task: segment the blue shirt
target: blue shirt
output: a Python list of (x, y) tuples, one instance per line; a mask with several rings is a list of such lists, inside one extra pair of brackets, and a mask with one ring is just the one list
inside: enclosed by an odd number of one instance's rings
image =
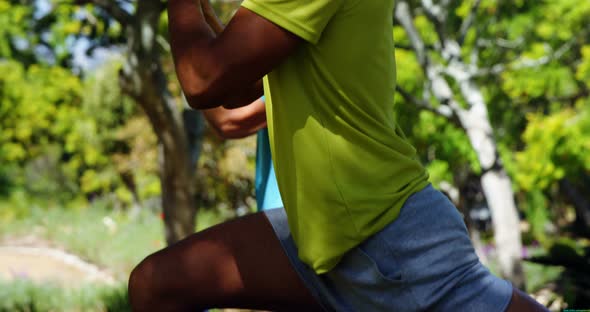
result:
[(283, 207), (272, 161), (268, 134), (268, 130), (266, 128), (258, 131), (257, 136), (257, 147), (256, 164), (255, 187), (258, 211), (266, 210), (276, 208)]

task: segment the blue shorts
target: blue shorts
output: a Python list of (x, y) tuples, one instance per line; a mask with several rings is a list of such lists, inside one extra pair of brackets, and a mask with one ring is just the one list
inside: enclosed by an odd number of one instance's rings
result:
[(318, 275), (298, 259), (296, 246), (290, 234), (284, 209), (273, 209), (265, 212), (294, 267), (308, 288), (326, 311), (499, 311), (505, 311), (512, 297), (512, 284), (492, 275), (478, 260), (461, 216), (452, 203), (440, 192), (429, 186), (410, 197), (404, 205), (397, 219), (382, 230), (345, 254), (337, 266), (327, 273)]

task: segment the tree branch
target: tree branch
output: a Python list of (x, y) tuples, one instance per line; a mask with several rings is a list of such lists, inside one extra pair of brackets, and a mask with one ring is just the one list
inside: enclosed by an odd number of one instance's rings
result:
[[(410, 45), (405, 44), (401, 43), (395, 43), (395, 48), (398, 49), (409, 50), (413, 50), (413, 47)], [(425, 44), (424, 49), (425, 47), (425, 52), (434, 50), (435, 48), (433, 45)]]
[(424, 9), (427, 16), (438, 23), (442, 23), (446, 22), (446, 12), (450, 1), (446, 0), (441, 1), (441, 4), (438, 5), (433, 3), (432, 0), (421, 0), (422, 6)]
[(524, 39), (522, 37), (512, 41), (510, 41), (506, 39), (502, 38), (496, 38), (495, 40), (483, 39), (479, 38), (477, 41), (476, 46), (480, 47), (491, 48), (495, 48), (500, 47), (506, 49), (515, 49), (519, 47), (524, 43)]
[(462, 128), (462, 124), (459, 115), (465, 113), (460, 106), (453, 98), (453, 94), (450, 87), (441, 74), (442, 70), (433, 65), (429, 57), (426, 53), (424, 43), (414, 24), (407, 0), (401, 0), (397, 2), (395, 10), (395, 17), (407, 33), (414, 51), (431, 87), (429, 87), (440, 104), (439, 108), (435, 109), (428, 102), (417, 100), (398, 86), (397, 91), (408, 101), (417, 105), (422, 108), (432, 111), (447, 118), (456, 125)]
[(424, 10), (425, 14), (428, 18), (433, 24), (438, 37), (440, 44), (444, 50), (446, 43), (445, 27), (447, 18), (447, 11), (448, 1), (444, 1), (439, 5), (434, 4), (431, 0), (421, 0), (422, 6)]
[(458, 117), (453, 110), (449, 107), (445, 105), (439, 105), (438, 107), (434, 107), (432, 104), (425, 100), (419, 99), (415, 97), (407, 91), (400, 86), (396, 84), (396, 90), (406, 101), (415, 105), (420, 109), (426, 110), (438, 115), (445, 117), (453, 124), (461, 129), (462, 127), (461, 123)]
[(563, 55), (571, 49), (572, 45), (576, 42), (577, 38), (574, 37), (563, 45), (553, 53), (542, 57), (537, 59), (522, 59), (519, 61), (517, 61), (512, 65), (504, 63), (495, 65), (491, 67), (478, 70), (474, 75), (476, 77), (480, 77), (490, 75), (497, 75), (503, 72), (508, 69), (515, 70), (530, 68), (534, 68), (538, 67), (543, 66), (555, 60), (559, 60)]
[(413, 17), (410, 12), (409, 6), (407, 1), (398, 1), (395, 10), (395, 17), (405, 30), (410, 40), (411, 45), (415, 52), (419, 63), (424, 69), (427, 65), (428, 59), (426, 54), (424, 42), (420, 36), (413, 22)]
[(79, 5), (86, 4), (93, 4), (107, 12), (109, 15), (122, 25), (126, 25), (130, 24), (133, 20), (133, 16), (120, 6), (117, 1), (111, 0), (74, 0), (74, 3)]
[(459, 32), (459, 36), (458, 41), (459, 45), (463, 45), (466, 35), (469, 30), (473, 25), (477, 11), (481, 2), (481, 0), (476, 0), (471, 9), (468, 15), (461, 25)]

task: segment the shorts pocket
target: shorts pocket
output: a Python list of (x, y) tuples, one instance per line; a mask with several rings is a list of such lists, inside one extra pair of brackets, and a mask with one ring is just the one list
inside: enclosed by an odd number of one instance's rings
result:
[(418, 311), (418, 306), (409, 288), (410, 284), (405, 278), (402, 270), (392, 252), (387, 247), (382, 245), (377, 240), (369, 239), (347, 253), (335, 269), (329, 272), (324, 276), (326, 283), (346, 302), (345, 307), (335, 310), (350, 311), (388, 311), (411, 312)]
[(359, 254), (366, 258), (366, 262), (371, 266), (377, 275), (388, 282), (395, 284), (401, 284), (405, 283), (403, 271), (394, 257), (386, 246), (382, 246), (379, 250), (373, 250), (376, 248), (367, 248), (367, 246), (362, 245), (357, 248)]

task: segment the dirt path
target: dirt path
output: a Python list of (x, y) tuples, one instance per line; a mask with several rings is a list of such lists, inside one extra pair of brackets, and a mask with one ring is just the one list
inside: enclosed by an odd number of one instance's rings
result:
[(74, 287), (79, 286), (85, 283), (99, 283), (114, 284), (115, 280), (112, 276), (102, 271), (96, 266), (86, 262), (74, 255), (53, 248), (41, 247), (0, 246), (0, 280), (27, 279), (36, 282), (42, 282), (52, 281), (66, 287)]

